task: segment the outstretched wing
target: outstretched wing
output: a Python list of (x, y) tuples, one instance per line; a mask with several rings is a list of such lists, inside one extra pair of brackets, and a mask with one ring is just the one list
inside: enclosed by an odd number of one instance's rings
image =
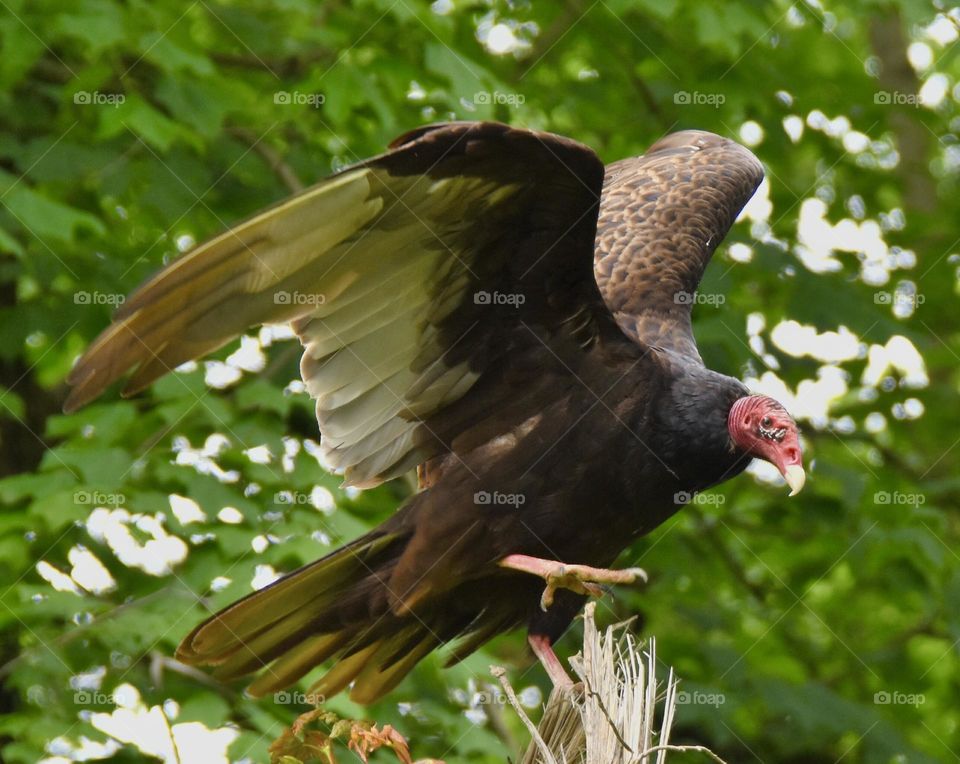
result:
[(622, 160), (607, 167), (596, 243), (595, 262), (596, 278), (606, 302), (622, 330), (637, 342), (650, 347), (667, 349), (702, 364), (691, 329), (691, 309), (695, 293), (710, 257), (764, 177), (762, 165), (750, 151), (735, 142), (707, 132), (690, 130), (672, 134), (655, 143), (643, 157)]
[(406, 471), (442, 451), (417, 425), (464, 395), (488, 367), (510, 350), (509, 335), (527, 327), (547, 337), (560, 333), (585, 347), (605, 323), (616, 331), (593, 277), (592, 258), (604, 168), (592, 150), (562, 137), (490, 123), (451, 123), (422, 128), (397, 139), (387, 153), (345, 170), (203, 244), (157, 273), (126, 301), (111, 324), (78, 361), (67, 380), (74, 386), (65, 408), (70, 411), (99, 396), (108, 385), (133, 369), (123, 394), (133, 394), (182, 363), (213, 351), (250, 327), (263, 323), (291, 321), (305, 347), (301, 372), (317, 408), (325, 457), (352, 485), (369, 487)]

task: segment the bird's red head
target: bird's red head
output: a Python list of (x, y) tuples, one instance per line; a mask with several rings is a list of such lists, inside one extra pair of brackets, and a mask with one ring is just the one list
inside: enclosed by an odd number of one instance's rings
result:
[(793, 419), (779, 402), (767, 396), (759, 395), (750, 395), (737, 399), (728, 414), (728, 430), (735, 445), (751, 456), (765, 460), (777, 467), (791, 489), (791, 496), (799, 492), (805, 481), (798, 427)]

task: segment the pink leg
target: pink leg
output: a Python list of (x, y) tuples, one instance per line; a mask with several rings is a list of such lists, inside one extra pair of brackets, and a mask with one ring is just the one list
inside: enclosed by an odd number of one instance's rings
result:
[(639, 580), (646, 581), (647, 575), (641, 568), (631, 568), (620, 570), (613, 570), (575, 564), (567, 564), (557, 561), (519, 554), (511, 554), (498, 561), (499, 566), (535, 575), (545, 579), (546, 585), (541, 600), (541, 608), (546, 611), (553, 602), (555, 591), (560, 588), (568, 589), (576, 593), (599, 597), (603, 595), (603, 590), (599, 584), (629, 584)]
[(555, 687), (571, 687), (573, 682), (566, 672), (552, 647), (551, 641), (544, 635), (532, 635), (528, 635), (528, 641), (533, 651), (543, 666)]

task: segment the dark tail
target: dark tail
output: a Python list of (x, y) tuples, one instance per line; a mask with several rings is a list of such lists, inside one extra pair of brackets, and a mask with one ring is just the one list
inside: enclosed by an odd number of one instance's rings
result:
[[(409, 535), (376, 530), (225, 608), (196, 627), (181, 643), (175, 656), (184, 663), (214, 667), (213, 672), (220, 679), (229, 680), (260, 671), (248, 690), (257, 697), (288, 687), (327, 659), (336, 658), (336, 664), (311, 687), (311, 693), (330, 698), (354, 681), (350, 697), (358, 703), (372, 703), (395, 687), (422, 658), (443, 642), (463, 636), (449, 662), (460, 660), (497, 633), (512, 626), (517, 619), (506, 613), (453, 605), (450, 599), (415, 615), (398, 616), (390, 606), (388, 581), (408, 542)], [(454, 603), (469, 605), (472, 593), (451, 591)]]

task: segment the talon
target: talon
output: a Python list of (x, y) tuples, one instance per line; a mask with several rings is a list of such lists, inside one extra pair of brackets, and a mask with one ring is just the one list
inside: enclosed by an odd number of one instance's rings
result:
[(549, 584), (545, 587), (541, 596), (540, 605), (542, 611), (547, 611), (553, 603), (555, 587)]
[(647, 579), (647, 573), (641, 568), (629, 568), (621, 570), (611, 570), (576, 564), (567, 565), (562, 562), (516, 554), (504, 558), (497, 563), (502, 567), (529, 573), (542, 577), (546, 584), (540, 600), (540, 608), (545, 611), (553, 604), (556, 590), (562, 588), (581, 594), (600, 598), (605, 593), (605, 588), (600, 584), (632, 584), (639, 580), (645, 583)]

